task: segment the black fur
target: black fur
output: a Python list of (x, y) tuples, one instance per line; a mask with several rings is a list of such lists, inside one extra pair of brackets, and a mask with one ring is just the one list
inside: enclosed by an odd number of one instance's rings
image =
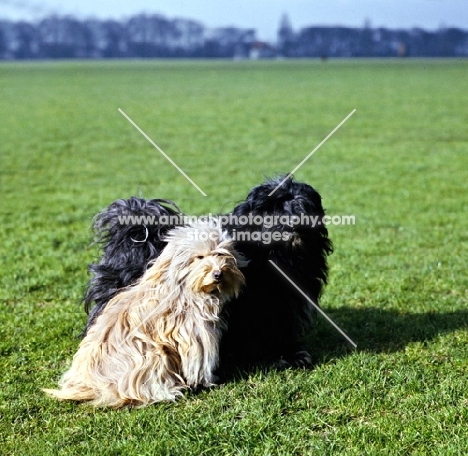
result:
[[(121, 289), (131, 285), (143, 275), (149, 262), (157, 258), (166, 244), (161, 238), (174, 226), (166, 223), (162, 224), (155, 223), (162, 216), (171, 216), (182, 215), (179, 209), (172, 201), (159, 199), (147, 200), (133, 196), (128, 200), (121, 199), (114, 202), (107, 208), (96, 215), (92, 228), (95, 234), (96, 242), (102, 244), (103, 254), (99, 263), (89, 265), (89, 270), (92, 276), (88, 283), (84, 299), (85, 309), (88, 315), (85, 333), (106, 305), (117, 293)], [(154, 218), (153, 224), (150, 218), (146, 223), (142, 220), (126, 224), (122, 223), (123, 217), (129, 216)]]
[[(268, 196), (284, 178), (272, 179), (250, 190), (245, 201), (236, 206), (232, 213), (237, 218), (237, 222), (228, 226), (236, 241), (236, 247), (250, 262), (243, 272), (246, 278), (246, 286), (241, 296), (229, 304), (228, 330), (222, 340), (221, 359), (229, 360), (236, 365), (248, 361), (280, 361), (280, 365), (308, 365), (312, 360), (310, 355), (303, 347), (303, 337), (310, 328), (315, 311), (309, 303), (269, 261), (271, 260), (318, 305), (320, 296), (328, 274), (327, 257), (332, 251), (332, 245), (322, 218), (325, 214), (319, 193), (308, 184), (296, 182), (290, 178), (283, 183), (272, 196)], [(299, 224), (292, 226), (279, 218), (286, 215), (289, 221), (293, 215), (301, 218), (301, 214), (318, 217), (316, 225)], [(276, 224), (265, 223), (261, 226), (254, 223), (239, 223), (239, 217), (251, 215), (252, 221), (254, 216), (261, 216), (265, 222), (268, 217), (279, 216)], [(257, 231), (257, 238), (263, 236), (264, 241), (241, 240), (243, 231), (251, 234)], [(273, 232), (290, 239), (266, 243)]]
[[(310, 354), (304, 349), (303, 338), (310, 328), (315, 313), (307, 301), (274, 267), (268, 260), (274, 261), (317, 305), (328, 275), (327, 256), (333, 251), (325, 224), (313, 226), (304, 224), (292, 226), (279, 220), (272, 226), (230, 222), (226, 226), (236, 241), (236, 248), (249, 260), (249, 264), (243, 271), (246, 278), (246, 288), (239, 298), (230, 302), (226, 310), (228, 317), (228, 329), (221, 341), (221, 363), (232, 366), (254, 362), (279, 362), (278, 365), (306, 365), (312, 362)], [(87, 328), (91, 325), (108, 301), (122, 288), (130, 285), (142, 275), (148, 264), (158, 256), (165, 244), (161, 238), (173, 226), (167, 225), (142, 225), (130, 226), (118, 224), (118, 217), (122, 215), (181, 215), (180, 210), (169, 200), (145, 200), (133, 197), (128, 200), (118, 200), (97, 216), (94, 227), (104, 251), (101, 261), (89, 267), (93, 276), (89, 282), (85, 298), (86, 311), (96, 302), (88, 317)], [(237, 217), (244, 216), (293, 216), (310, 215), (322, 218), (325, 214), (319, 193), (308, 184), (296, 182), (290, 177), (272, 196), (268, 196), (283, 179), (277, 178), (266, 182), (252, 189), (244, 202), (236, 206), (230, 215)], [(290, 239), (264, 243), (265, 238), (256, 241), (239, 239), (241, 232), (266, 236), (274, 232), (286, 235)], [(149, 232), (145, 242), (137, 242), (145, 239), (147, 228)]]

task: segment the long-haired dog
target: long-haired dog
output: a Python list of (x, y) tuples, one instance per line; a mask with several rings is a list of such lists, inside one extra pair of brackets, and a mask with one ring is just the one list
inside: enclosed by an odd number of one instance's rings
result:
[[(327, 257), (333, 250), (323, 218), (325, 214), (319, 193), (308, 184), (297, 182), (291, 177), (280, 185), (284, 178), (269, 179), (252, 189), (245, 200), (236, 206), (230, 214), (220, 216), (226, 229), (235, 240), (235, 247), (250, 262), (243, 272), (246, 278), (246, 286), (242, 294), (226, 306), (228, 313), (228, 329), (223, 335), (221, 347), (221, 361), (236, 365), (254, 362), (280, 361), (279, 365), (303, 366), (312, 363), (312, 358), (304, 347), (304, 337), (310, 330), (314, 315), (313, 306), (270, 264), (270, 259), (313, 300), (317, 305), (328, 275)], [(119, 266), (119, 258), (131, 258), (130, 271), (144, 271), (148, 262), (157, 257), (159, 250), (156, 246), (161, 241), (156, 237), (148, 237), (145, 248), (150, 255), (136, 255), (132, 251), (143, 248), (130, 238), (126, 227), (119, 224), (112, 205), (100, 216), (115, 228), (104, 247), (104, 263), (110, 262), (115, 256), (116, 270), (122, 272), (117, 280), (113, 279), (111, 270), (105, 281), (95, 268), (90, 269), (96, 274), (90, 281), (87, 297), (88, 306), (97, 295), (96, 304), (88, 318), (88, 328), (92, 325), (93, 319), (106, 305), (106, 285), (119, 283), (122, 288), (131, 284), (130, 276), (125, 276), (126, 263)]]
[[(95, 242), (102, 246), (103, 254), (98, 264), (89, 264), (89, 270), (92, 276), (88, 284), (84, 298), (85, 309), (89, 316), (86, 327), (85, 334), (105, 306), (121, 289), (133, 284), (142, 276), (150, 262), (157, 258), (166, 244), (163, 236), (177, 224), (171, 222), (171, 218), (176, 218), (181, 215), (179, 208), (170, 200), (157, 199), (147, 200), (133, 196), (128, 199), (119, 199), (95, 216), (92, 228), (94, 232)], [(161, 219), (165, 223), (159, 223)]]
[(167, 244), (151, 266), (145, 272), (138, 283), (117, 294), (101, 311), (89, 328), (74, 357), (70, 370), (62, 377), (59, 390), (44, 390), (50, 395), (63, 400), (88, 401), (97, 406), (144, 406), (158, 401), (175, 400), (187, 388), (212, 385), (215, 379), (214, 372), (218, 364), (220, 335), (225, 325), (222, 310), (228, 300), (237, 296), (245, 279), (238, 268), (245, 266), (245, 260), (235, 250), (228, 234), (222, 230), (216, 220), (209, 222), (174, 228), (163, 239)]
[(328, 275), (327, 257), (333, 250), (323, 218), (325, 214), (319, 193), (311, 186), (288, 178), (280, 185), (284, 177), (270, 179), (252, 189), (245, 200), (234, 208), (227, 227), (236, 242), (236, 249), (250, 261), (243, 271), (246, 279), (245, 291), (228, 305), (228, 330), (223, 337), (221, 356), (235, 365), (247, 362), (276, 362), (278, 366), (304, 366), (312, 363), (312, 357), (305, 348), (304, 337), (309, 333), (314, 319), (315, 309), (310, 303), (269, 261), (273, 262), (317, 305)]

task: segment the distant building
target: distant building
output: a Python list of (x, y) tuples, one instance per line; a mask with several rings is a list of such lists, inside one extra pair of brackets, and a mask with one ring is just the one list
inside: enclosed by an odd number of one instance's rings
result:
[(250, 48), (249, 57), (252, 60), (262, 59), (269, 58), (275, 58), (277, 55), (277, 51), (275, 47), (270, 44), (266, 42), (261, 41), (253, 42)]

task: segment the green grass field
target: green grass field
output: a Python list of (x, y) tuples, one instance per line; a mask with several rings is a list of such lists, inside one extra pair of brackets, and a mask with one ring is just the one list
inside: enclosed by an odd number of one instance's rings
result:
[[(181, 62), (164, 61), (5, 63), (0, 64), (0, 192), (0, 398), (0, 455), (343, 455), (464, 454), (468, 445), (468, 253), (468, 97), (467, 60), (345, 60), (341, 61), (219, 62)], [(196, 215), (229, 210), (267, 175), (290, 171), (355, 108), (356, 112), (295, 174), (320, 190), (329, 215), (355, 215), (356, 225), (328, 227), (336, 251), (330, 258), (330, 279), (321, 306), (358, 344), (356, 351), (322, 318), (310, 338), (310, 348), (317, 362), (313, 369), (245, 373), (237, 380), (172, 403), (135, 410), (96, 410), (82, 405), (56, 402), (42, 394), (40, 387), (53, 387), (75, 353), (86, 316), (79, 302), (88, 277), (86, 267), (99, 253), (89, 244), (91, 216), (117, 198), (133, 196), (174, 199), (184, 212)], [(121, 107), (208, 195), (203, 196), (117, 111)]]

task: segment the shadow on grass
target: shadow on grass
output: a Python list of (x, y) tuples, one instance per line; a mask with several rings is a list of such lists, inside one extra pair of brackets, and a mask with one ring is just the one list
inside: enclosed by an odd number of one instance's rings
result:
[[(372, 307), (368, 308), (359, 308), (343, 307), (327, 314), (357, 345), (356, 350), (322, 317), (318, 317), (318, 321), (307, 341), (307, 347), (315, 361), (314, 365), (322, 364), (329, 360), (346, 356), (355, 350), (375, 353), (392, 353), (403, 349), (409, 344), (415, 342), (429, 342), (440, 335), (450, 333), (462, 328), (468, 328), (468, 310), (460, 310), (452, 312), (406, 313)], [(224, 381), (239, 380), (248, 377), (249, 374), (259, 370), (269, 370), (275, 367), (256, 365), (239, 367), (226, 366), (223, 376)]]
[[(391, 353), (402, 349), (410, 343), (429, 341), (440, 335), (452, 332), (458, 329), (468, 327), (468, 310), (461, 310), (443, 313), (438, 312), (420, 313), (400, 312), (372, 307), (368, 308), (359, 308), (343, 307), (338, 310), (328, 313), (335, 323), (346, 332), (357, 345), (357, 351), (368, 351), (378, 353)], [(349, 347), (348, 352), (352, 349), (342, 336), (324, 320), (320, 319), (310, 340), (309, 348), (315, 353), (320, 352), (324, 354), (328, 351), (334, 352), (339, 345)]]

